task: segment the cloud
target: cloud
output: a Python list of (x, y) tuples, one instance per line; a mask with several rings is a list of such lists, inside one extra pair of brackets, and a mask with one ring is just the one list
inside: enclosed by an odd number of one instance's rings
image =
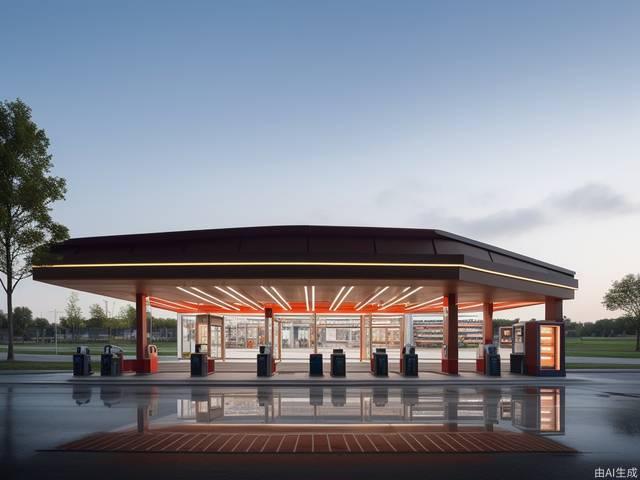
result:
[(590, 183), (570, 191), (551, 195), (535, 205), (522, 208), (504, 209), (476, 218), (465, 218), (443, 215), (438, 210), (431, 210), (420, 215), (419, 223), (425, 226), (433, 227), (438, 226), (461, 234), (484, 237), (491, 236), (504, 236), (524, 233), (546, 225), (552, 225), (568, 219), (588, 219), (626, 215), (640, 212), (640, 205), (634, 203), (623, 195), (614, 191), (608, 185), (597, 183)]

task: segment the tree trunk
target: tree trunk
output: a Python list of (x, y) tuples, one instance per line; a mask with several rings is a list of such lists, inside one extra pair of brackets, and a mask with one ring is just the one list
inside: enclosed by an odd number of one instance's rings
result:
[(14, 361), (14, 339), (13, 310), (12, 304), (13, 282), (12, 274), (13, 275), (11, 259), (11, 252), (9, 248), (6, 248), (6, 283), (7, 305), (8, 338), (7, 361)]
[(638, 324), (636, 328), (636, 346), (635, 350), (638, 352), (640, 352), (640, 319), (638, 319), (637, 322)]
[(7, 307), (8, 337), (7, 361), (14, 361), (14, 337), (13, 314), (12, 301), (11, 280), (9, 276), (7, 276)]

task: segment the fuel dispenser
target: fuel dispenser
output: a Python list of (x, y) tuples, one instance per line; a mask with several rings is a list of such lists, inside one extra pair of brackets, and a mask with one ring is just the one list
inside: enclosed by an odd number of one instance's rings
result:
[(195, 349), (196, 351), (190, 355), (190, 370), (191, 376), (207, 376), (214, 373), (215, 367), (214, 359), (209, 357), (208, 353), (206, 351), (206, 345), (200, 344), (196, 344)]
[(273, 376), (274, 372), (273, 364), (273, 360), (270, 346), (266, 345), (262, 345), (257, 356), (257, 377), (268, 377)]
[(76, 352), (73, 356), (73, 376), (87, 376), (93, 374), (91, 363), (90, 351), (89, 347), (85, 346), (77, 346)]
[(103, 347), (103, 352), (101, 355), (101, 376), (119, 376), (122, 374), (124, 354), (123, 348), (113, 345), (107, 345)]
[(343, 349), (333, 349), (333, 352), (330, 356), (330, 364), (331, 366), (330, 373), (332, 377), (342, 377), (346, 376), (346, 356)]
[(415, 347), (408, 344), (403, 347), (402, 353), (400, 359), (400, 371), (404, 376), (417, 377), (418, 375), (418, 356), (415, 352)]
[(501, 376), (501, 369), (500, 356), (498, 353), (497, 348), (494, 344), (484, 345), (485, 371), (485, 375), (490, 376)]
[(309, 355), (309, 376), (323, 376), (323, 355), (320, 353), (313, 353)]
[(386, 352), (386, 348), (376, 348), (376, 351), (372, 354), (370, 367), (371, 369), (371, 373), (375, 376), (388, 376), (388, 356)]

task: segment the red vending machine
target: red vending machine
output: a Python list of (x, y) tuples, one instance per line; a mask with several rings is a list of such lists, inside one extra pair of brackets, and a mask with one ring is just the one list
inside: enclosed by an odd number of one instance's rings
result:
[(525, 323), (525, 366), (527, 375), (536, 376), (565, 376), (565, 355), (564, 326), (564, 322), (542, 321), (530, 321)]

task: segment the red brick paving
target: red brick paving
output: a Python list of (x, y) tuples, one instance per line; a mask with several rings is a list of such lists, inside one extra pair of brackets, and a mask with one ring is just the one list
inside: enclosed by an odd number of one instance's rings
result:
[(214, 431), (210, 429), (177, 431), (171, 430), (151, 430), (143, 433), (127, 432), (97, 434), (60, 446), (55, 450), (70, 451), (113, 452), (216, 453), (332, 453), (336, 454), (371, 453), (482, 453), (505, 452), (551, 452), (568, 453), (576, 451), (547, 438), (524, 433), (497, 430), (493, 431), (421, 431), (415, 427), (362, 428), (342, 429), (301, 429), (261, 428), (254, 431), (248, 426), (243, 429)]

